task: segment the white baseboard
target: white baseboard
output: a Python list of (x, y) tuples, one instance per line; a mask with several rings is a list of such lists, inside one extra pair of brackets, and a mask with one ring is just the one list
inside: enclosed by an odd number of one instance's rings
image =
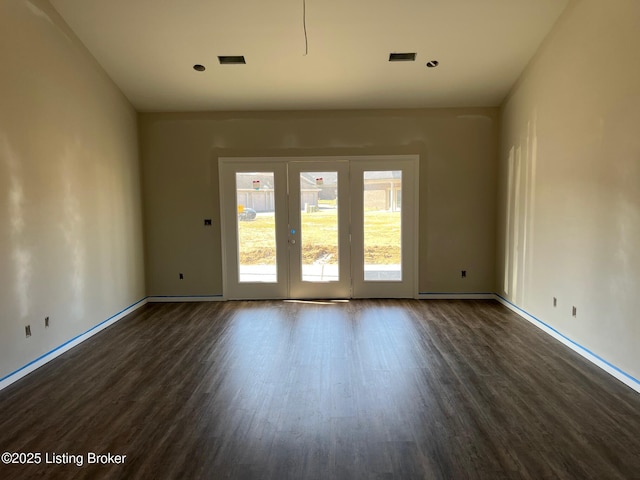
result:
[[(419, 293), (418, 299), (494, 299), (559, 341), (640, 394), (640, 381), (573, 341), (542, 321), (497, 294), (481, 293)], [(190, 302), (221, 301), (226, 300), (221, 296), (208, 295), (210, 296), (153, 296), (144, 298), (65, 343), (6, 376), (0, 380), (0, 390), (1, 390), (84, 341), (104, 329), (141, 307), (147, 303), (170, 302)]]
[(473, 299), (496, 299), (496, 295), (493, 293), (419, 293), (417, 298), (420, 299)]
[(194, 296), (151, 296), (147, 297), (148, 302), (152, 303), (175, 302), (200, 302), (219, 301), (223, 301), (226, 299), (221, 295), (196, 295)]
[(37, 358), (19, 369), (0, 379), (0, 390), (1, 390), (42, 366), (52, 360), (106, 328), (141, 307), (147, 303), (147, 298), (145, 297), (118, 313), (101, 322), (85, 332), (73, 338), (65, 343), (45, 354)]
[(640, 393), (640, 381), (623, 371), (567, 337), (563, 335), (552, 327), (500, 296), (496, 294), (494, 298), (505, 306), (545, 332), (608, 373), (634, 390)]

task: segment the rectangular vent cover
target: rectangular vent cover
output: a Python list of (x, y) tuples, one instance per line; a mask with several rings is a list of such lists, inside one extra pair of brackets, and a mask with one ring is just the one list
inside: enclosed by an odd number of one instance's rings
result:
[(218, 56), (219, 62), (221, 64), (246, 64), (245, 57), (243, 56)]
[(416, 57), (416, 53), (414, 52), (412, 53), (390, 53), (389, 56), (389, 60), (390, 62), (401, 61), (415, 61)]

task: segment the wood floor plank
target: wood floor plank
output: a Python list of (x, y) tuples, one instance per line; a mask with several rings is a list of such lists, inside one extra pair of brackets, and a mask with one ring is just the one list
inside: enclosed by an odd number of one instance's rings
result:
[[(81, 455), (86, 464), (0, 465), (0, 478), (155, 479), (211, 478), (256, 479), (640, 479), (640, 396), (494, 301), (355, 300), (338, 303), (265, 301), (150, 304), (0, 392), (0, 451)], [(87, 452), (127, 455), (124, 465), (86, 465)]]

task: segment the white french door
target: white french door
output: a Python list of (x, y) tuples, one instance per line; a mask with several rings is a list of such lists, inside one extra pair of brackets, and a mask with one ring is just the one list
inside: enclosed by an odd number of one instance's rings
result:
[(352, 296), (356, 298), (409, 298), (417, 296), (417, 227), (418, 223), (417, 196), (417, 157), (402, 156), (391, 159), (387, 157), (360, 159), (351, 163), (350, 168), (352, 199), (351, 204), (352, 244)]
[(223, 255), (223, 281), (224, 297), (232, 299), (253, 299), (288, 298), (288, 262), (284, 260), (288, 253), (287, 163), (282, 161), (259, 162), (243, 161), (226, 161), (221, 159), (219, 165)]
[(294, 298), (347, 298), (351, 297), (350, 272), (349, 206), (349, 163), (345, 161), (291, 161), (288, 165), (289, 189), (289, 297)]
[(417, 157), (370, 157), (278, 159), (274, 158), (247, 159), (223, 158), (219, 159), (223, 255), (224, 297), (231, 299), (292, 298), (415, 297), (417, 285), (415, 263), (417, 212)]

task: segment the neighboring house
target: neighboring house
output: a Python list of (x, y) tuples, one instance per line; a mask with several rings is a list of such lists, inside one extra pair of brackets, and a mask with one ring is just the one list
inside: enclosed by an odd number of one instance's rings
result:
[[(320, 190), (318, 196), (319, 199), (324, 200), (335, 200), (337, 197), (337, 172), (324, 172), (320, 173), (316, 172), (301, 172), (302, 181), (307, 181), (314, 187)], [(321, 184), (318, 184), (317, 179), (322, 178)]]
[(364, 192), (365, 210), (377, 210), (398, 211), (401, 209), (402, 185), (401, 171), (367, 171), (364, 177)]
[[(366, 172), (364, 180), (365, 209), (396, 211), (400, 210), (401, 206), (402, 189), (400, 171), (374, 171)], [(239, 173), (236, 178), (237, 205), (253, 209), (257, 212), (265, 212), (274, 211), (274, 192), (273, 175), (266, 173)], [(323, 172), (322, 177), (318, 177), (319, 173), (303, 172), (301, 176), (301, 210), (307, 210), (309, 206), (318, 206), (318, 200), (332, 200), (336, 198), (337, 190), (337, 174), (330, 172)], [(318, 178), (322, 178), (322, 184), (317, 184)]]
[[(245, 208), (251, 208), (258, 212), (271, 212), (275, 210), (274, 183), (273, 174), (261, 173), (237, 173), (236, 180), (237, 204)], [(321, 188), (316, 187), (315, 180), (303, 176), (301, 179), (301, 209), (305, 209), (306, 205), (313, 206), (317, 206)]]
[[(238, 173), (236, 177), (236, 181), (237, 203), (238, 207), (251, 208), (258, 212), (267, 212), (275, 210), (274, 191), (274, 178), (273, 174), (265, 173)], [(259, 181), (259, 185), (253, 183)]]

